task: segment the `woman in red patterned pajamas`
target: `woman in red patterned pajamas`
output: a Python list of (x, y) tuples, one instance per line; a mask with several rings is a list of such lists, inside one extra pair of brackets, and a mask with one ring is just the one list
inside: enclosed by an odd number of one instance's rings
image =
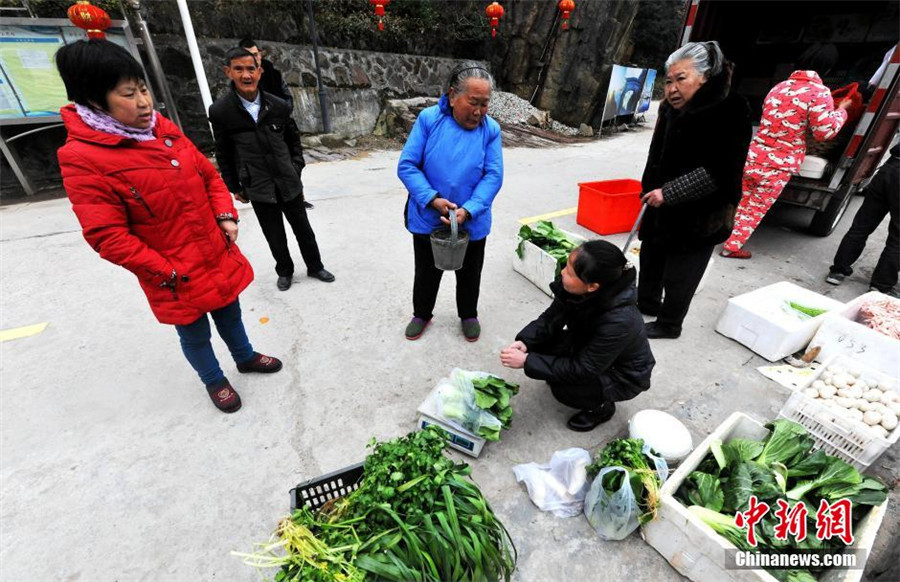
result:
[(798, 70), (794, 71), (787, 80), (776, 85), (768, 94), (764, 102), (760, 128), (750, 145), (744, 169), (742, 183), (743, 196), (735, 216), (733, 231), (721, 252), (723, 257), (750, 259), (751, 253), (742, 248), (787, 184), (792, 174), (797, 174), (805, 156), (807, 127), (817, 141), (826, 141), (835, 137), (848, 118), (847, 109), (851, 102), (845, 99), (836, 109), (829, 89), (822, 82), (816, 70), (826, 72), (838, 60), (835, 45), (814, 45), (798, 58)]

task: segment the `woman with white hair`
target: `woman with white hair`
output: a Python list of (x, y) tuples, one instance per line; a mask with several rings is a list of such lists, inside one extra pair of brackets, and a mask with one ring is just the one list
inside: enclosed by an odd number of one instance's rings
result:
[(681, 335), (683, 321), (715, 246), (727, 239), (731, 232), (736, 207), (741, 198), (741, 175), (751, 135), (750, 113), (746, 100), (730, 91), (732, 64), (726, 60), (717, 42), (690, 42), (671, 54), (666, 62), (665, 100), (661, 105), (642, 181), (643, 200), (648, 206), (640, 228), (641, 245), (638, 302), (640, 312), (658, 318), (646, 326), (648, 338), (677, 338)]
[(412, 233), (415, 258), (415, 277), (413, 289), (413, 316), (405, 331), (406, 339), (417, 340), (431, 321), (443, 272), (435, 267), (429, 235), (443, 224), (449, 224), (449, 213), (454, 211), (459, 225), (468, 232), (469, 240), (462, 268), (456, 271), (456, 303), (463, 336), (469, 342), (477, 341), (481, 331), (477, 309), (486, 238), (490, 232), (492, 203), (502, 184), (503, 166), (499, 124), (486, 115), (494, 80), (485, 67), (469, 60), (456, 66), (450, 76), (448, 90), (437, 105), (424, 109), (419, 115), (406, 142), (398, 164), (398, 175), (409, 193), (405, 214), (406, 227)]

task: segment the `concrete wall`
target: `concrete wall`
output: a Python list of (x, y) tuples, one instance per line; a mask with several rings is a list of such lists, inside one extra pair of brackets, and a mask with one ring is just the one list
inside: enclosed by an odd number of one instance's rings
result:
[[(346, 137), (354, 137), (371, 133), (385, 99), (440, 95), (451, 70), (457, 61), (445, 58), (339, 49), (321, 48), (319, 53), (323, 79), (328, 91), (333, 131)], [(320, 133), (323, 129), (311, 46), (267, 42), (268, 57), (281, 71), (295, 98), (295, 117), (303, 133)], [(209, 147), (211, 142), (184, 41), (176, 36), (156, 36), (155, 40), (186, 131), (202, 147)], [(236, 44), (236, 39), (200, 39), (200, 49), (214, 98), (228, 89), (228, 81), (222, 72), (224, 53)]]

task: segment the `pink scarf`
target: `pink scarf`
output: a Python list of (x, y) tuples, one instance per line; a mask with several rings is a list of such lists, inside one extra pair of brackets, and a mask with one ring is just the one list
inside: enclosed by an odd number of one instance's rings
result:
[(76, 103), (75, 108), (80, 117), (88, 126), (97, 131), (103, 132), (122, 137), (135, 140), (139, 142), (150, 141), (156, 139), (153, 133), (157, 120), (157, 114), (155, 110), (153, 111), (150, 126), (145, 129), (141, 129), (128, 126), (113, 118), (104, 112), (96, 110)]

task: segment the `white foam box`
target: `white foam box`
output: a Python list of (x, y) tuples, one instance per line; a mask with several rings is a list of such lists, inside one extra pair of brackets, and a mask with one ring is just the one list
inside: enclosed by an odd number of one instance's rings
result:
[[(700, 444), (668, 479), (660, 491), (661, 500), (656, 519), (644, 525), (641, 531), (643, 539), (655, 549), (682, 575), (695, 582), (776, 582), (775, 578), (763, 570), (738, 570), (726, 569), (726, 551), (736, 549), (733, 545), (692, 514), (674, 495), (689, 474), (694, 471), (709, 452), (711, 443), (716, 439), (727, 442), (735, 438), (762, 439), (770, 432), (761, 423), (742, 413), (735, 412)], [(865, 563), (887, 510), (887, 500), (882, 505), (872, 508), (854, 527), (854, 547), (866, 551), (858, 553), (862, 562), (858, 570), (827, 570), (818, 578), (819, 582), (857, 582), (861, 580)]]
[(844, 305), (840, 310), (827, 314), (811, 341), (810, 346), (820, 346), (821, 350), (816, 359), (822, 362), (828, 361), (839, 355), (847, 356), (859, 363), (896, 378), (900, 376), (900, 340), (891, 338), (856, 321), (861, 304), (873, 298), (885, 298), (886, 296), (877, 292), (869, 292)]
[(474, 434), (448, 421), (441, 416), (434, 405), (435, 400), (431, 395), (418, 407), (419, 417), (417, 423), (417, 429), (422, 430), (431, 425), (435, 426), (443, 430), (448, 438), (448, 446), (476, 458), (479, 456), (486, 442), (484, 438)]
[(788, 282), (782, 281), (730, 299), (716, 326), (717, 332), (738, 342), (770, 361), (777, 361), (806, 347), (828, 314), (807, 319), (803, 319), (783, 309), (786, 299), (810, 307), (834, 311), (844, 307), (842, 303)]
[[(548, 253), (529, 241), (523, 241), (517, 237), (517, 245), (522, 244), (522, 258), (518, 256), (517, 248), (513, 253), (512, 262), (514, 270), (522, 275), (549, 296), (553, 296), (549, 286), (556, 276), (557, 261)], [(562, 230), (566, 237), (577, 246), (588, 240), (584, 237)]]

